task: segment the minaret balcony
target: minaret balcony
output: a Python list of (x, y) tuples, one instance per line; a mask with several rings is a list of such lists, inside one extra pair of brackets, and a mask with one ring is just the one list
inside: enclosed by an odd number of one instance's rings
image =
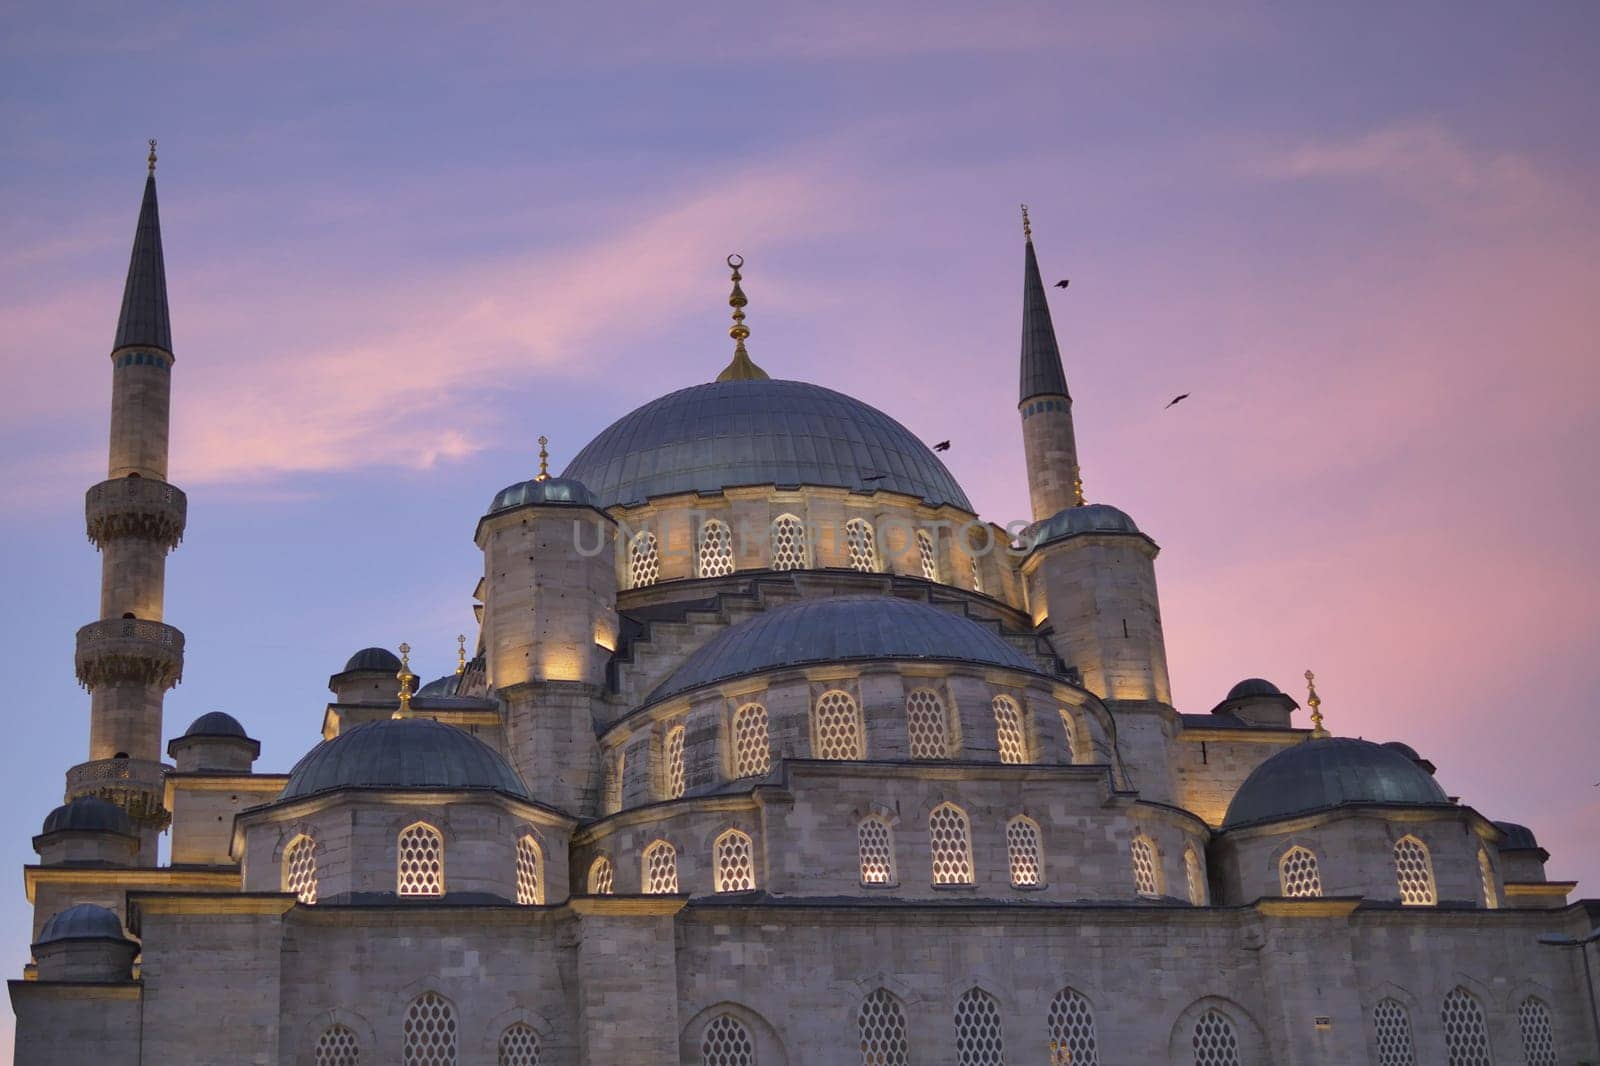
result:
[(110, 758), (81, 763), (68, 770), (66, 794), (69, 801), (84, 795), (94, 795), (116, 804), (137, 821), (163, 828), (170, 822), (170, 813), (163, 808), (166, 765), (157, 761), (128, 758)]
[(155, 541), (169, 551), (180, 542), (186, 525), (187, 502), (185, 494), (174, 485), (152, 478), (126, 477), (103, 481), (86, 492), (86, 517), (88, 538), (98, 547), (113, 538), (133, 537)]
[(101, 685), (130, 682), (170, 689), (181, 680), (185, 636), (177, 628), (158, 622), (136, 619), (105, 619), (82, 627), (77, 633), (75, 664), (78, 679), (84, 687), (92, 690)]

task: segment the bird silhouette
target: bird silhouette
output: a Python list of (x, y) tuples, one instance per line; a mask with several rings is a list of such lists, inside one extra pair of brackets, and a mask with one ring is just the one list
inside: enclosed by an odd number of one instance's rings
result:
[(1067, 289), (1071, 281), (1068, 279), (1063, 279), (1055, 283), (1055, 287), (1062, 289)]
[(949, 450), (951, 446), (949, 439), (936, 444), (933, 449), (936, 452), (944, 452)]
[(1177, 396), (1168, 403), (1164, 408), (1164, 410), (1170, 408), (1180, 402), (1188, 398), (1191, 394), (1185, 393)]

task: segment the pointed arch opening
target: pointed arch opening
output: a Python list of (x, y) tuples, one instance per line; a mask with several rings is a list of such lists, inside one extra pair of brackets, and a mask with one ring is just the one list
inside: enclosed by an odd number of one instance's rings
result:
[(397, 839), (397, 894), (403, 897), (439, 897), (445, 893), (445, 856), (443, 836), (435, 827), (425, 822), (416, 822), (402, 830)]

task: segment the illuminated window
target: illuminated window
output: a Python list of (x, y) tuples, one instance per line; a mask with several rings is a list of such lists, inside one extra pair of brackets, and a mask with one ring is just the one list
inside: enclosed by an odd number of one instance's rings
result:
[(458, 1033), (454, 1009), (448, 1001), (430, 990), (417, 997), (408, 1007), (404, 1023), (403, 1058), (404, 1066), (456, 1066)]
[(871, 524), (861, 518), (855, 518), (848, 521), (845, 527), (848, 556), (851, 568), (860, 571), (873, 572), (878, 569), (874, 530)]
[(754, 1043), (748, 1030), (740, 1021), (730, 1015), (725, 1014), (717, 1017), (705, 1029), (701, 1047), (701, 1066), (755, 1066)]
[(1051, 1002), (1048, 1018), (1051, 1057), (1049, 1066), (1099, 1066), (1096, 1032), (1091, 1007), (1084, 995), (1069, 987), (1058, 992)]
[(733, 539), (729, 526), (719, 520), (709, 519), (701, 526), (698, 554), (698, 575), (703, 578), (723, 576), (734, 572)]
[(1457, 987), (1445, 997), (1441, 1013), (1448, 1055), (1448, 1066), (1492, 1066), (1489, 1041), (1483, 1011), (1476, 997), (1463, 988)]
[(1064, 708), (1059, 711), (1062, 724), (1064, 737), (1064, 745), (1068, 755), (1068, 763), (1074, 763), (1078, 762), (1077, 747), (1077, 729), (1073, 718), (1070, 712)]
[(733, 735), (734, 777), (739, 778), (760, 776), (770, 772), (771, 754), (767, 711), (761, 703), (749, 703), (738, 707), (733, 718)]
[(1013, 887), (1037, 887), (1043, 883), (1043, 874), (1039, 827), (1033, 820), (1023, 815), (1012, 819), (1007, 825), (1006, 836), (1011, 883)]
[(1401, 902), (1407, 905), (1433, 905), (1436, 901), (1434, 879), (1430, 857), (1426, 846), (1414, 836), (1407, 836), (1398, 841), (1394, 848), (1394, 861)]
[(838, 690), (828, 690), (818, 698), (813, 718), (813, 752), (815, 758), (833, 760), (855, 760), (865, 758), (864, 728), (856, 702), (848, 693)]
[(1495, 876), (1492, 864), (1486, 851), (1480, 847), (1478, 851), (1478, 859), (1485, 907), (1489, 909), (1496, 909), (1499, 905)]
[(1229, 1018), (1218, 1010), (1208, 1009), (1197, 1019), (1192, 1036), (1195, 1066), (1241, 1066), (1239, 1043), (1235, 1029)]
[(679, 891), (676, 855), (676, 850), (670, 843), (658, 839), (647, 847), (642, 857), (643, 873), (642, 880), (645, 894), (674, 894)]
[(543, 868), (542, 852), (532, 835), (524, 835), (517, 841), (516, 858), (516, 879), (517, 903), (523, 905), (536, 905), (544, 903)]
[(810, 564), (809, 549), (803, 523), (793, 514), (784, 514), (775, 519), (771, 527), (771, 569), (783, 571), (808, 568)]
[(918, 530), (916, 534), (922, 576), (929, 581), (938, 581), (937, 555), (933, 539), (926, 530)]
[(972, 884), (974, 880), (969, 824), (966, 814), (952, 804), (947, 803), (933, 809), (929, 818), (931, 878), (933, 884)]
[(860, 872), (861, 883), (865, 885), (885, 885), (895, 883), (896, 878), (894, 861), (892, 829), (886, 821), (877, 817), (869, 817), (859, 822), (858, 829)]
[(588, 893), (595, 895), (608, 895), (614, 893), (614, 868), (609, 858), (600, 855), (591, 864), (588, 874)]
[(976, 557), (969, 557), (969, 561), (970, 579), (973, 590), (979, 593), (983, 593), (983, 587), (978, 560)]
[(993, 698), (992, 706), (996, 724), (998, 747), (1001, 763), (1020, 764), (1028, 761), (1022, 718), (1018, 705), (1010, 696), (1000, 695)]
[(1408, 1012), (1402, 1004), (1391, 998), (1385, 998), (1378, 1003), (1374, 1009), (1373, 1017), (1379, 1061), (1377, 1066), (1416, 1066), (1414, 1046)]
[(310, 836), (302, 835), (294, 839), (284, 851), (282, 856), (283, 890), (295, 894), (302, 903), (315, 904), (317, 900), (317, 870), (315, 852), (315, 842)]
[(753, 845), (750, 836), (736, 829), (729, 829), (719, 836), (714, 845), (714, 892), (736, 892), (755, 889), (755, 878), (753, 864)]
[(1540, 999), (1530, 996), (1521, 1003), (1518, 1013), (1520, 1031), (1524, 1054), (1527, 1066), (1557, 1066), (1554, 1036), (1548, 1009)]
[(898, 999), (885, 989), (879, 988), (865, 998), (858, 1015), (862, 1066), (909, 1066), (907, 1026), (904, 1011)]
[(676, 799), (684, 794), (686, 781), (685, 758), (685, 739), (686, 733), (684, 725), (674, 725), (667, 730), (665, 744), (666, 771), (665, 775), (666, 799)]
[(318, 1039), (315, 1049), (315, 1066), (359, 1066), (360, 1059), (358, 1038), (352, 1030), (342, 1025), (333, 1025), (323, 1030)]
[(498, 1066), (540, 1066), (541, 1059), (540, 1044), (537, 1034), (529, 1025), (518, 1023), (507, 1028), (501, 1035), (498, 1050)]
[(1206, 906), (1208, 899), (1208, 890), (1205, 874), (1198, 854), (1194, 846), (1185, 849), (1185, 868), (1189, 900), (1193, 906)]
[(400, 896), (418, 897), (441, 896), (444, 892), (444, 850), (442, 834), (426, 823), (416, 823), (403, 830), (398, 837), (398, 864), (397, 891)]
[(912, 691), (906, 699), (906, 716), (909, 754), (912, 759), (944, 759), (949, 757), (946, 708), (938, 693), (931, 689), (922, 688)]
[(1156, 848), (1149, 838), (1139, 835), (1132, 840), (1130, 851), (1136, 892), (1143, 896), (1160, 896), (1160, 886)]
[(659, 577), (659, 556), (657, 539), (653, 532), (646, 530), (638, 533), (632, 538), (629, 548), (629, 560), (631, 587), (642, 587), (653, 585)]
[(1304, 847), (1294, 846), (1284, 853), (1279, 863), (1279, 870), (1281, 894), (1286, 897), (1320, 897), (1322, 893), (1318, 863), (1314, 853)]
[(1003, 1036), (1000, 1013), (996, 1001), (981, 990), (975, 988), (964, 993), (958, 1001), (954, 1017), (956, 1036), (957, 1062), (962, 1066), (1005, 1066)]

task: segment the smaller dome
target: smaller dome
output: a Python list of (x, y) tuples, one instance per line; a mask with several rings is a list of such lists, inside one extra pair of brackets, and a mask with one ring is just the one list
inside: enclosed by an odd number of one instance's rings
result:
[(198, 717), (184, 733), (184, 737), (233, 737), (248, 740), (245, 730), (237, 720), (225, 712), (213, 711)]
[(136, 835), (130, 819), (123, 810), (107, 800), (94, 796), (82, 796), (51, 811), (44, 820), (40, 835), (63, 831), (107, 832), (130, 836)]
[(1237, 683), (1228, 691), (1225, 702), (1250, 698), (1284, 695), (1279, 688), (1269, 681), (1259, 678), (1247, 678)]
[(582, 482), (574, 478), (564, 477), (548, 477), (544, 479), (532, 479), (509, 486), (496, 494), (488, 510), (490, 514), (526, 505), (549, 504), (558, 504), (596, 507), (593, 496)]
[(73, 906), (50, 917), (44, 924), (36, 944), (43, 944), (73, 940), (104, 939), (126, 940), (121, 921), (115, 912), (98, 905), (85, 903)]
[(1028, 535), (1034, 538), (1034, 548), (1051, 542), (1080, 534), (1099, 533), (1140, 534), (1139, 530), (1132, 518), (1118, 508), (1104, 504), (1091, 504), (1062, 510), (1033, 526)]
[(459, 681), (459, 675), (453, 673), (429, 682), (421, 687), (415, 695), (419, 697), (450, 697), (456, 695), (456, 688)]
[(1395, 806), (1449, 806), (1449, 800), (1432, 777), (1404, 754), (1363, 739), (1326, 737), (1308, 739), (1283, 750), (1265, 760), (1245, 779), (1230, 803), (1223, 822), (1224, 829), (1278, 820), (1356, 804), (1379, 804)]
[(387, 649), (376, 647), (368, 647), (352, 655), (341, 672), (381, 672), (396, 674), (403, 667), (400, 659)]
[(516, 771), (499, 752), (462, 729), (426, 718), (391, 718), (360, 724), (314, 747), (293, 768), (279, 801), (348, 788), (443, 790), (493, 790), (525, 801), (531, 797)]
[(1516, 823), (1501, 821), (1494, 821), (1493, 825), (1505, 835), (1499, 846), (1502, 850), (1532, 850), (1540, 847), (1533, 832), (1527, 827)]

